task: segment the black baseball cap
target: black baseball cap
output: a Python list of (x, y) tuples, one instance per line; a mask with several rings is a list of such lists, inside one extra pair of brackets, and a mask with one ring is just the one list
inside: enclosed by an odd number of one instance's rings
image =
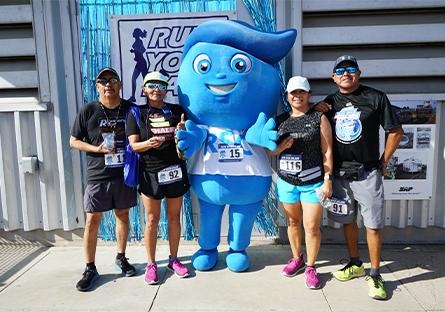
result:
[(358, 68), (359, 67), (357, 62), (356, 58), (350, 55), (345, 55), (338, 57), (335, 62), (333, 70), (335, 71), (339, 64), (343, 62), (349, 62), (353, 64)]
[(101, 69), (100, 69), (96, 77), (96, 80), (100, 78), (105, 72), (109, 72), (110, 73), (118, 79), (120, 80), (119, 73), (118, 75), (117, 71), (110, 67), (105, 67)]

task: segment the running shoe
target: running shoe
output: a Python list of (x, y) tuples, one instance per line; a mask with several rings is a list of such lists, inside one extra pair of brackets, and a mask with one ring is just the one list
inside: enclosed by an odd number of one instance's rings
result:
[(154, 263), (149, 263), (151, 264), (147, 264), (146, 269), (144, 280), (146, 284), (150, 285), (154, 285), (158, 283), (159, 282), (158, 278), (157, 265)]
[(136, 274), (136, 269), (128, 262), (128, 258), (124, 257), (120, 258), (116, 258), (115, 263), (116, 268), (122, 272), (127, 278)]
[(184, 278), (189, 276), (189, 272), (187, 268), (176, 258), (169, 260), (169, 265), (168, 263), (167, 269), (174, 273), (175, 275), (181, 278)]
[(333, 275), (337, 280), (342, 281), (347, 281), (357, 277), (360, 277), (365, 275), (365, 271), (363, 263), (359, 266), (356, 265), (350, 262), (346, 265), (346, 266), (339, 270), (333, 273)]
[(303, 257), (302, 256), (298, 258), (293, 258), (289, 260), (287, 265), (283, 268), (282, 272), (282, 276), (283, 275), (287, 277), (292, 277), (296, 275), (297, 273), (303, 269), (304, 269), (305, 265)]
[(320, 282), (318, 278), (318, 275), (315, 268), (313, 267), (309, 267), (308, 265), (305, 270), (305, 276), (306, 278), (305, 283), (307, 288), (312, 289), (316, 289), (320, 288)]
[(78, 282), (76, 286), (77, 289), (82, 292), (91, 290), (94, 285), (95, 281), (99, 278), (99, 275), (96, 269), (92, 269), (86, 268), (83, 274), (83, 276)]
[(368, 282), (369, 290), (368, 294), (371, 298), (379, 300), (385, 300), (387, 296), (386, 291), (383, 284), (384, 282), (380, 274), (379, 275), (375, 275), (369, 276), (366, 278)]

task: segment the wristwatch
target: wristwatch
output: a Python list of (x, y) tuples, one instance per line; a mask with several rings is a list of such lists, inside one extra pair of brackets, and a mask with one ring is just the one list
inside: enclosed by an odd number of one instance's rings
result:
[(328, 180), (332, 181), (333, 179), (333, 175), (327, 174), (324, 175), (324, 180)]

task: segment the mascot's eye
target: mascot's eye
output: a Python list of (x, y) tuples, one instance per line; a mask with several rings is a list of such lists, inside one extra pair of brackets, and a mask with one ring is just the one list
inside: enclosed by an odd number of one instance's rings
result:
[(238, 73), (244, 73), (250, 71), (251, 67), (251, 62), (250, 58), (243, 54), (237, 54), (232, 57), (232, 58), (230, 62), (230, 67), (231, 65), (232, 70)]
[(193, 67), (196, 73), (204, 74), (206, 73), (210, 70), (211, 66), (211, 61), (208, 55), (204, 54), (199, 54), (195, 59), (193, 63)]

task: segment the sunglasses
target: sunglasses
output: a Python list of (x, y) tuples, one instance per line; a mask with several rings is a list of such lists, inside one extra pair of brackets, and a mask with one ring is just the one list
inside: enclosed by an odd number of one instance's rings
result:
[(107, 83), (114, 84), (118, 83), (120, 79), (113, 77), (108, 79), (97, 79), (97, 83), (105, 86)]
[(160, 90), (165, 90), (167, 89), (167, 85), (162, 83), (149, 83), (145, 84), (145, 87), (149, 87), (148, 88), (153, 90), (157, 88)]
[(340, 76), (344, 74), (346, 70), (348, 73), (352, 74), (356, 72), (357, 72), (358, 68), (356, 67), (348, 66), (350, 67), (340, 67), (335, 69), (334, 72), (336, 75), (340, 75)]

